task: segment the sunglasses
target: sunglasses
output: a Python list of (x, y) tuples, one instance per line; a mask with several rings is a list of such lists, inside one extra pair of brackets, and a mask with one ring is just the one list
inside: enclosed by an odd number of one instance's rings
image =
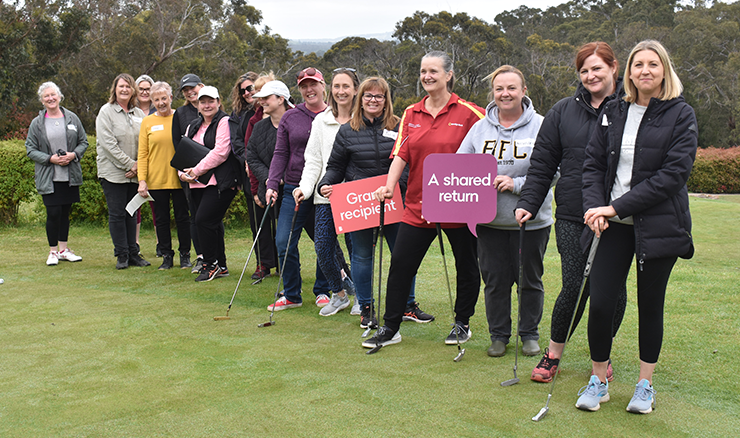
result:
[(311, 67), (303, 70), (298, 73), (297, 73), (296, 77), (299, 81), (305, 78), (306, 77), (312, 77), (316, 76), (316, 74), (321, 72), (319, 70)]
[(246, 92), (252, 93), (255, 89), (254, 85), (248, 85), (248, 86), (244, 88), (240, 88), (241, 94), (243, 94)]
[(345, 67), (341, 67), (333, 70), (334, 73), (342, 72), (347, 71), (355, 73), (357, 69)]

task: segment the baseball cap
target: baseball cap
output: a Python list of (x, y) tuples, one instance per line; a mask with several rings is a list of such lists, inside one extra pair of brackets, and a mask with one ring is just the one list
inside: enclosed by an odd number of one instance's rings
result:
[(210, 86), (205, 86), (200, 89), (200, 90), (198, 94), (198, 99), (199, 99), (204, 96), (210, 97), (214, 99), (220, 99), (218, 91), (216, 87)]
[(319, 82), (324, 82), (324, 78), (322, 73), (318, 69), (311, 67), (301, 70), (296, 76), (297, 78), (297, 85), (306, 80), (313, 80)]
[(194, 87), (203, 82), (201, 80), (197, 75), (193, 74), (185, 74), (187, 75), (183, 76), (180, 82), (180, 90), (181, 90), (186, 87)]
[(270, 81), (264, 84), (259, 92), (252, 96), (256, 98), (263, 97), (267, 97), (271, 95), (283, 96), (288, 103), (290, 107), (295, 107), (289, 100), (291, 96), (288, 87), (281, 81), (276, 80), (274, 81)]

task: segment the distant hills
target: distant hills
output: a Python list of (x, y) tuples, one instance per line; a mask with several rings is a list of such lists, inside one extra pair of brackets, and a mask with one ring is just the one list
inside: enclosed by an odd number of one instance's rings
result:
[[(289, 40), (288, 46), (294, 51), (300, 51), (307, 54), (313, 52), (320, 57), (336, 43), (348, 37), (347, 36), (333, 39), (311, 39)], [(382, 41), (393, 39), (392, 38), (392, 32), (386, 32), (384, 33), (368, 34), (356, 36), (369, 39), (373, 38)]]

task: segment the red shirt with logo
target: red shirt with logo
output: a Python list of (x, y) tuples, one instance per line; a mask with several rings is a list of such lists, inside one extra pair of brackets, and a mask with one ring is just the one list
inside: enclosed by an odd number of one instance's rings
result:
[[(423, 161), (429, 154), (438, 153), (455, 153), (473, 124), (485, 117), (485, 110), (473, 103), (463, 100), (453, 92), (450, 98), (435, 119), (425, 107), (426, 96), (419, 102), (406, 108), (402, 117), (397, 138), (390, 157), (398, 156), (409, 164), (409, 174), (404, 213), (402, 222), (418, 227), (431, 228), (435, 226), (422, 218), (421, 210), (423, 179)], [(442, 224), (443, 228), (454, 228), (466, 226), (465, 224)]]

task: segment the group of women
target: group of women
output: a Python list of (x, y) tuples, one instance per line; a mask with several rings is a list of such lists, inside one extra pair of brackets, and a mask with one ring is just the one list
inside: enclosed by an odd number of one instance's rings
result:
[[(453, 62), (445, 52), (429, 52), (422, 58), (419, 79), (428, 96), (405, 109), (400, 119), (393, 114), (390, 88), (383, 78), (372, 77), (360, 82), (353, 68), (335, 69), (327, 102), (324, 74), (312, 67), (301, 70), (295, 79), (304, 103), (295, 105), (284, 82), (268, 80), (246, 75), (237, 81), (238, 97), (259, 102), (257, 109), (235, 104), (231, 119), (222, 111), (218, 89), (202, 85), (196, 75), (186, 75), (180, 85), (190, 103), (197, 104), (197, 118), (180, 122), (185, 136), (210, 149), (199, 163), (176, 173), (161, 163), (177, 146), (169, 86), (159, 81), (150, 85), (153, 114), (143, 119), (133, 78), (125, 74), (115, 78), (109, 103), (98, 114), (98, 170), (110, 211), (110, 228), (119, 267), (144, 265), (134, 241), (134, 220), (122, 210), (136, 191), (154, 197), (158, 236), (166, 263), (172, 264), (168, 219), (159, 219), (171, 196), (175, 208), (181, 255), (189, 251), (187, 203), (178, 181), (187, 182), (203, 260), (198, 281), (207, 281), (227, 273), (221, 220), (238, 188), (246, 185), (246, 173), (252, 178), (254, 223), (266, 214), (277, 217), (275, 243), (260, 242), (263, 256), (255, 274), (259, 278), (279, 266), (285, 288), (267, 310), (276, 311), (303, 305), (298, 240), (304, 227), (314, 241), (317, 255), (314, 296), (321, 315), (330, 316), (348, 307), (356, 287), (354, 314), (359, 314), (361, 327), (380, 327), (362, 346), (369, 348), (401, 343), (401, 321), (429, 322), (435, 318), (420, 310), (414, 296), (415, 277), (426, 252), (441, 228), (451, 244), (456, 266), (455, 325), (443, 342), (453, 345), (468, 342), (482, 274), (490, 343), (488, 356), (504, 356), (511, 336), (511, 289), (519, 281), (518, 330), (526, 356), (540, 354), (538, 326), (544, 309), (543, 261), (552, 222), (552, 189), (555, 185), (555, 229), (562, 270), (562, 289), (553, 309), (549, 346), (531, 376), (533, 381), (552, 382), (567, 341), (590, 299), (588, 334), (593, 376), (579, 393), (576, 408), (593, 411), (609, 399), (608, 387), (614, 376), (610, 350), (626, 308), (626, 280), (634, 257), (638, 259), (637, 281), (640, 363), (639, 378), (627, 412), (650, 413), (656, 402), (652, 378), (663, 338), (663, 310), (668, 280), (676, 260), (694, 255), (686, 184), (695, 156), (698, 136), (694, 111), (681, 97), (682, 87), (664, 47), (651, 39), (637, 44), (628, 57), (623, 79), (618, 77), (619, 62), (607, 43), (595, 42), (582, 45), (575, 59), (580, 82), (574, 95), (561, 100), (542, 118), (532, 106), (522, 72), (511, 66), (501, 66), (490, 75), (491, 101), (484, 109), (455, 95)], [(36, 182), (48, 211), (49, 264), (81, 259), (67, 248), (69, 205), (79, 199), (79, 161), (87, 145), (79, 119), (59, 106), (62, 96), (57, 86), (44, 83), (38, 95), (45, 108), (32, 123), (27, 144), (29, 156), (36, 162)], [(497, 216), (491, 223), (477, 225), (477, 238), (462, 224), (433, 224), (421, 216), (423, 161), (431, 153), (492, 154), (497, 157)], [(378, 202), (392, 198), (396, 184), (401, 184), (404, 206), (402, 223), (383, 227), (392, 254), (382, 327), (374, 315), (372, 292), (373, 229), (352, 232), (347, 240), (352, 269), (350, 273), (335, 233), (330, 204), (334, 184), (387, 174), (386, 183), (374, 192)], [(588, 248), (595, 250), (590, 278), (578, 303)], [(133, 138), (133, 132), (139, 133), (138, 161)]]

